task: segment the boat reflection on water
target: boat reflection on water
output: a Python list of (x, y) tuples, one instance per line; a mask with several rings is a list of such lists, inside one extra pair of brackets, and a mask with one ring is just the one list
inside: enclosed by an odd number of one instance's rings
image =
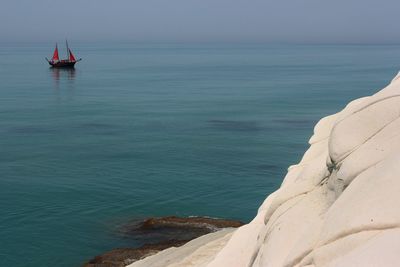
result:
[(49, 72), (51, 77), (53, 81), (53, 89), (56, 96), (58, 100), (62, 100), (65, 96), (69, 99), (74, 96), (75, 86), (75, 82), (77, 71), (73, 68), (49, 68)]
[(55, 81), (66, 80), (74, 80), (76, 75), (76, 71), (75, 68), (49, 68), (51, 72), (52, 76)]

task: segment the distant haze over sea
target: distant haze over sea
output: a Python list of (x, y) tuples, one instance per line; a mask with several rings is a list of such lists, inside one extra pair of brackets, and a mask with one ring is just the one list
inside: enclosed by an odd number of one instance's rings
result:
[(279, 43), (337, 43), (355, 44), (366, 43), (371, 44), (400, 43), (400, 35), (396, 34), (398, 30), (398, 13), (400, 2), (395, 0), (375, 1), (371, 0), (333, 1), (307, 0), (300, 1), (224, 0), (171, 0), (167, 1), (159, 0), (133, 1), (124, 0), (116, 1), (96, 0), (82, 1), (74, 0), (68, 1), (32, 0), (2, 0), (0, 12), (0, 42), (23, 41), (51, 41), (67, 38), (77, 41), (104, 41), (108, 40), (146, 42), (256, 42)]

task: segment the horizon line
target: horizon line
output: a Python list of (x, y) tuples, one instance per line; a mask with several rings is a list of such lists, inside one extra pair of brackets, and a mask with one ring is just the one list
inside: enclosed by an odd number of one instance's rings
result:
[[(68, 38), (69, 42), (84, 43), (91, 43), (95, 42), (110, 43), (125, 43), (148, 44), (214, 44), (247, 45), (312, 45), (347, 45), (351, 46), (370, 45), (382, 45), (395, 46), (400, 45), (400, 42), (289, 42), (267, 41), (230, 41), (228, 40), (224, 41), (210, 40), (190, 40), (186, 41), (180, 40), (164, 40), (166, 41), (158, 40), (154, 40), (150, 41), (142, 40), (116, 39), (112, 40), (100, 39), (94, 39), (90, 40), (86, 39), (79, 39), (81, 38), (74, 39)], [(0, 40), (0, 44), (37, 44), (52, 43), (59, 42), (58, 37), (53, 40)]]

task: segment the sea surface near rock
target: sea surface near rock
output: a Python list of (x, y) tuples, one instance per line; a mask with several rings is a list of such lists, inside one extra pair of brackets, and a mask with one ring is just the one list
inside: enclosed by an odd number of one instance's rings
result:
[(239, 228), (232, 233), (219, 232), (196, 239), (179, 248), (168, 249), (129, 265), (130, 267), (195, 266), (221, 267), (226, 266), (234, 267), (261, 266), (275, 267), (304, 266), (310, 267), (383, 266), (400, 266), (400, 210), (398, 206), (400, 198), (400, 79), (397, 75), (389, 85), (374, 95), (354, 100), (338, 113), (321, 119), (314, 128), (314, 134), (309, 141), (310, 146), (299, 163), (290, 167), (280, 188), (269, 196), (260, 207), (257, 215), (250, 223)]

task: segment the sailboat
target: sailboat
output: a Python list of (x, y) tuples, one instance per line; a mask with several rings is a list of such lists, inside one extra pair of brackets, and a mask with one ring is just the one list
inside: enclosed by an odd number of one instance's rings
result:
[(47, 61), (52, 67), (57, 68), (74, 68), (75, 64), (83, 59), (80, 59), (76, 60), (76, 59), (70, 48), (68, 47), (68, 43), (66, 40), (67, 54), (67, 59), (62, 59), (60, 60), (58, 51), (58, 47), (57, 43), (54, 51), (53, 56), (51, 60), (49, 60), (46, 58)]

